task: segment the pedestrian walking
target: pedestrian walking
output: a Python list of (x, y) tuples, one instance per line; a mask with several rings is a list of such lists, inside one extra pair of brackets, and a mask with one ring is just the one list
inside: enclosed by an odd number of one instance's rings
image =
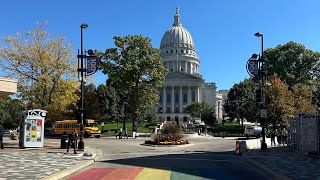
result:
[(284, 127), (281, 133), (282, 135), (282, 144), (285, 145), (287, 144), (287, 139), (288, 133), (286, 129)]
[(119, 139), (122, 139), (122, 130), (123, 132), (122, 128), (120, 128), (119, 137)]
[(4, 149), (3, 143), (4, 129), (1, 121), (0, 123), (0, 143), (1, 149)]
[(116, 140), (118, 137), (118, 129), (117, 127), (115, 132)]
[(282, 134), (280, 129), (276, 129), (277, 142), (279, 146), (280, 145), (282, 144)]
[(270, 134), (271, 142), (271, 146), (276, 146), (275, 137), (276, 135), (274, 130), (271, 130)]
[(71, 146), (72, 149), (72, 146), (74, 150), (74, 154), (77, 154), (76, 149), (77, 145), (77, 141), (78, 135), (76, 130), (73, 131), (73, 132), (69, 134), (68, 142), (67, 153), (68, 153)]
[(125, 131), (125, 136), (128, 140), (128, 131), (126, 126)]

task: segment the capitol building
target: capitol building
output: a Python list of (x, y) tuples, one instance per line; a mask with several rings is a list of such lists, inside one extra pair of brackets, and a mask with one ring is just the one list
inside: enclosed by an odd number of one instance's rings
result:
[(200, 72), (200, 60), (198, 56), (194, 42), (191, 35), (181, 24), (179, 10), (177, 7), (172, 27), (165, 32), (161, 40), (160, 49), (161, 57), (165, 67), (169, 71), (165, 79), (164, 86), (159, 90), (160, 94), (160, 98), (158, 106), (156, 107), (157, 115), (161, 121), (176, 124), (180, 126), (185, 126), (190, 122), (192, 118), (186, 111), (187, 104), (188, 105), (195, 102), (206, 102), (215, 108), (215, 114), (218, 120), (222, 120), (222, 103), (223, 99), (221, 94), (217, 93), (216, 89), (217, 89), (215, 82), (205, 82)]

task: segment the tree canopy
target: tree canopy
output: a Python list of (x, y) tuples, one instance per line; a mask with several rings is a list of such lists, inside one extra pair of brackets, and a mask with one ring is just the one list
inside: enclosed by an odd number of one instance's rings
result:
[(258, 108), (256, 104), (255, 97), (255, 90), (254, 83), (252, 79), (245, 79), (245, 80), (239, 83), (234, 85), (230, 90), (228, 94), (228, 97), (224, 105), (225, 112), (231, 120), (232, 119), (247, 119), (248, 121), (255, 122), (259, 120)]
[(25, 110), (26, 110), (26, 106), (21, 100), (17, 99), (13, 99), (9, 96), (7, 97), (1, 97), (0, 100), (0, 121), (4, 126), (6, 128), (11, 129), (16, 128), (18, 127), (21, 120), (21, 112)]
[(287, 123), (289, 119), (294, 117), (295, 110), (294, 105), (294, 98), (293, 94), (289, 89), (288, 85), (286, 84), (282, 81), (275, 75), (274, 75), (269, 78), (269, 80), (272, 85), (267, 87), (266, 90), (266, 105), (268, 114), (267, 123), (270, 123), (274, 125), (274, 127), (279, 124), (285, 124)]
[(286, 82), (289, 86), (289, 88), (293, 87), (296, 84), (304, 84), (308, 85), (312, 87), (312, 89), (316, 89), (319, 84), (319, 80), (320, 64), (319, 65), (320, 57), (320, 53), (307, 49), (302, 45), (295, 42), (289, 42), (283, 45), (279, 45), (274, 48), (270, 48), (265, 51), (265, 55), (269, 61), (268, 66), (268, 70), (269, 74), (274, 75), (272, 74), (277, 74), (281, 80)]
[(187, 104), (186, 110), (190, 115), (193, 118), (201, 118), (202, 121), (207, 124), (214, 124), (216, 119), (215, 116), (215, 114), (214, 107), (210, 106), (210, 104), (203, 102), (195, 102), (188, 105)]
[(166, 70), (160, 57), (159, 49), (151, 47), (151, 39), (140, 35), (133, 36), (129, 35), (124, 37), (118, 36), (114, 37), (116, 47), (106, 49), (105, 53), (100, 53), (98, 56), (100, 60), (100, 67), (103, 73), (108, 75), (109, 78), (112, 79), (112, 84), (116, 84), (120, 91), (124, 93), (129, 110), (134, 120), (137, 118), (137, 113), (140, 106), (147, 107), (155, 103), (159, 97), (158, 87), (162, 87), (167, 70)]
[(77, 86), (77, 80), (74, 78), (76, 73), (76, 68), (74, 55), (71, 52), (71, 48), (70, 43), (66, 43), (64, 37), (58, 35), (52, 38), (46, 30), (46, 24), (38, 23), (32, 31), (29, 31), (23, 35), (22, 33), (17, 33), (17, 36), (11, 35), (3, 37), (3, 40), (0, 45), (0, 67), (9, 77), (18, 78), (18, 94), (21, 99), (28, 104), (28, 108), (35, 108), (44, 109), (48, 111), (47, 119), (50, 120), (58, 119), (57, 114), (66, 113), (66, 107), (71, 103), (75, 103), (78, 98), (75, 93)]

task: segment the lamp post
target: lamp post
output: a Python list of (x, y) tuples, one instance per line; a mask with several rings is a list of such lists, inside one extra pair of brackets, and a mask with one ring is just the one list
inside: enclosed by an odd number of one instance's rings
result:
[(263, 34), (262, 34), (259, 32), (258, 32), (254, 34), (257, 37), (261, 37), (261, 55), (258, 60), (258, 65), (259, 69), (258, 76), (261, 84), (260, 85), (261, 98), (262, 100), (260, 110), (260, 117), (262, 129), (262, 137), (261, 150), (265, 150), (267, 149), (267, 145), (265, 139), (265, 119), (267, 116), (266, 106), (265, 101), (265, 91), (266, 81), (267, 71), (266, 62), (267, 62), (264, 56), (263, 45)]
[(81, 101), (79, 109), (80, 115), (80, 140), (78, 144), (78, 149), (80, 150), (84, 150), (84, 143), (83, 139), (84, 133), (83, 131), (84, 127), (84, 110), (85, 112), (84, 105), (84, 73), (85, 71), (84, 66), (84, 62), (83, 62), (86, 55), (83, 54), (83, 29), (87, 28), (88, 26), (88, 25), (84, 23), (80, 25), (81, 33), (81, 53), (82, 54), (78, 55), (78, 59), (80, 56), (80, 68), (78, 68), (78, 73), (80, 72), (81, 77), (80, 79), (81, 83), (80, 87), (81, 91), (81, 98), (80, 96)]

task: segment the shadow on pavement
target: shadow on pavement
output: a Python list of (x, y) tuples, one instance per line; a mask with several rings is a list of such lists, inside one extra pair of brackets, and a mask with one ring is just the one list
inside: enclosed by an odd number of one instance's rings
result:
[(191, 152), (186, 152), (183, 154), (172, 154), (156, 155), (140, 157), (133, 157), (108, 160), (98, 161), (101, 163), (107, 163), (133, 166), (137, 167), (150, 168), (161, 170), (166, 170), (171, 171), (171, 177), (175, 175), (181, 177), (184, 175), (191, 175), (185, 178), (195, 177), (199, 177), (211, 179), (267, 179), (263, 175), (258, 173), (255, 169), (250, 166), (238, 156), (233, 154), (233, 151), (222, 152), (194, 151)]

